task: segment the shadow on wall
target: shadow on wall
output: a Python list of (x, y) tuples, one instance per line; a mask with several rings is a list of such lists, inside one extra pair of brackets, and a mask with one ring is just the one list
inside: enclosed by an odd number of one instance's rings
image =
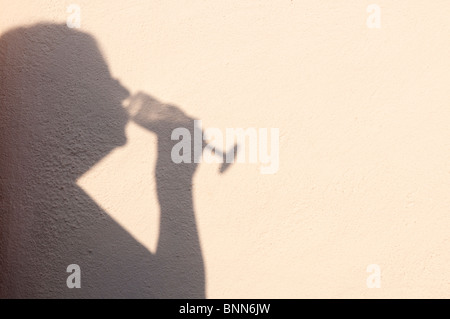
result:
[[(129, 118), (121, 104), (128, 96), (128, 91), (112, 78), (95, 41), (90, 35), (68, 28), (64, 25), (41, 24), (9, 31), (0, 37), (0, 144), (0, 200), (0, 298), (57, 298), (77, 297), (106, 298), (205, 298), (204, 267), (193, 208), (192, 180), (197, 164), (173, 164), (170, 155), (172, 145), (171, 130), (180, 126), (193, 130), (193, 120), (175, 107), (162, 105), (151, 97), (141, 94), (134, 98), (145, 104), (136, 117), (136, 122), (158, 135), (158, 158), (155, 173), (161, 216), (160, 235), (156, 254), (152, 254), (111, 218), (76, 184), (76, 180), (116, 147), (126, 144), (124, 128)], [(81, 289), (70, 289), (66, 286), (67, 268), (71, 263), (81, 266)]]

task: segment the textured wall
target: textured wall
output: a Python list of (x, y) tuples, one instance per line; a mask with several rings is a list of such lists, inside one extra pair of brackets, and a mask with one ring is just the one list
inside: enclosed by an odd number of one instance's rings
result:
[[(0, 0), (0, 297), (288, 297), (450, 297), (450, 196), (450, 44), (449, 1), (374, 1), (381, 7), (381, 29), (369, 29), (366, 24), (368, 1), (287, 0), (265, 1), (100, 1)], [(170, 160), (170, 132), (181, 123), (194, 131), (193, 119), (202, 119), (204, 127), (231, 128), (280, 128), (280, 168), (275, 175), (261, 175), (258, 164), (235, 163), (221, 175), (218, 164), (175, 166)], [(122, 106), (129, 93), (145, 92), (147, 104), (159, 117), (157, 122), (148, 114), (132, 120)], [(67, 6), (73, 2), (81, 7), (81, 29), (67, 28)], [(81, 289), (67, 289), (68, 264), (81, 265)], [(368, 289), (366, 282), (369, 264), (378, 264), (381, 270), (381, 288)]]

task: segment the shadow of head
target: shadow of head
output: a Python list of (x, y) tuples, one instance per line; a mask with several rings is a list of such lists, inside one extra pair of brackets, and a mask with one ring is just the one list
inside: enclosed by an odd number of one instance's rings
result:
[(71, 29), (64, 25), (48, 24), (40, 24), (32, 26), (16, 28), (2, 35), (0, 39), (1, 89), (1, 128), (14, 136), (14, 145), (24, 149), (24, 155), (33, 159), (34, 166), (43, 165), (61, 167), (64, 177), (72, 179), (82, 174), (114, 148), (125, 144), (126, 140), (124, 130), (128, 117), (121, 104), (122, 100), (128, 96), (128, 91), (116, 80), (112, 78), (107, 65), (93, 37), (85, 33)]

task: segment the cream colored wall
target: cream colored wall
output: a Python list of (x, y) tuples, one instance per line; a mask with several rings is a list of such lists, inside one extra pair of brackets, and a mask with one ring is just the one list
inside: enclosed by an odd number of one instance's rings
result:
[[(99, 43), (113, 76), (132, 92), (144, 91), (162, 101), (176, 105), (186, 113), (202, 120), (205, 127), (275, 127), (280, 129), (280, 169), (275, 175), (261, 175), (257, 164), (235, 164), (224, 174), (218, 174), (218, 164), (201, 164), (194, 178), (194, 204), (205, 268), (206, 296), (210, 298), (399, 297), (450, 297), (450, 104), (450, 1), (327, 0), (237, 1), (170, 0), (158, 1), (99, 1), (1, 0), (0, 33), (21, 26), (41, 22), (66, 23), (66, 6), (74, 2), (81, 7), (81, 31), (91, 34)], [(159, 211), (153, 174), (156, 160), (156, 136), (130, 121), (126, 126), (127, 143), (111, 152), (78, 179), (77, 183), (111, 218), (149, 251), (155, 253), (159, 230)], [(381, 289), (368, 289), (366, 266), (377, 263), (382, 270)], [(381, 29), (368, 29), (366, 7), (373, 2), (381, 7)], [(14, 214), (14, 204), (6, 204), (10, 214)]]

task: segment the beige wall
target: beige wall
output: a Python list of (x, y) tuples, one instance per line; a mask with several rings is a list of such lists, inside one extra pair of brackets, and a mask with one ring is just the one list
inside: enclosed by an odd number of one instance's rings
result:
[[(2, 106), (2, 297), (161, 297), (280, 298), (322, 297), (450, 297), (450, 1), (387, 1), (377, 0), (79, 1), (28, 0), (0, 1), (0, 35), (22, 26), (66, 23), (66, 7), (73, 2), (81, 6), (81, 31), (96, 40), (110, 72), (132, 93), (143, 91), (156, 99), (176, 106), (191, 117), (201, 119), (205, 127), (280, 128), (280, 171), (273, 175), (261, 175), (257, 164), (234, 164), (222, 175), (218, 164), (200, 164), (193, 179), (193, 202), (196, 225), (186, 219), (186, 235), (191, 245), (158, 253), (158, 237), (162, 231), (156, 179), (157, 135), (129, 120), (125, 127), (126, 141), (94, 154), (97, 159), (82, 169), (67, 172), (66, 168), (75, 165), (70, 156), (85, 152), (76, 135), (63, 139), (86, 111), (78, 110), (67, 116), (57, 108), (69, 100), (73, 108), (102, 98), (88, 96), (100, 92), (104, 98), (117, 94), (102, 87), (90, 89), (97, 83), (94, 78), (74, 89), (52, 90), (51, 74), (56, 81), (73, 75), (77, 84), (85, 75), (74, 65), (65, 67), (67, 55), (55, 55), (48, 66), (40, 65), (33, 45), (53, 55), (54, 39), (71, 41), (62, 30), (59, 36), (40, 33), (39, 43), (33, 42), (33, 32), (19, 32), (19, 38), (9, 37), (4, 51), (29, 55), (29, 59), (13, 57), (21, 76), (7, 71), (1, 93), (9, 104)], [(78, 132), (87, 142), (105, 133), (96, 131), (96, 123), (116, 123), (118, 114), (103, 113)], [(80, 264), (83, 288), (70, 290), (65, 285), (67, 264)], [(367, 289), (367, 265), (379, 264), (382, 273), (380, 289)], [(366, 25), (368, 4), (381, 6), (381, 29), (370, 29)], [(42, 85), (45, 72), (60, 64), (59, 73), (51, 73), (46, 91), (31, 88)], [(180, 253), (183, 263), (173, 267), (175, 273), (188, 269), (185, 282), (169, 271)], [(53, 155), (73, 144), (72, 155), (53, 162)], [(86, 50), (83, 36), (68, 45), (74, 52)], [(92, 53), (79, 52), (79, 61), (102, 61)], [(169, 211), (184, 204), (184, 193), (169, 202)], [(48, 94), (55, 105), (42, 114)], [(165, 262), (154, 266), (154, 257)]]

